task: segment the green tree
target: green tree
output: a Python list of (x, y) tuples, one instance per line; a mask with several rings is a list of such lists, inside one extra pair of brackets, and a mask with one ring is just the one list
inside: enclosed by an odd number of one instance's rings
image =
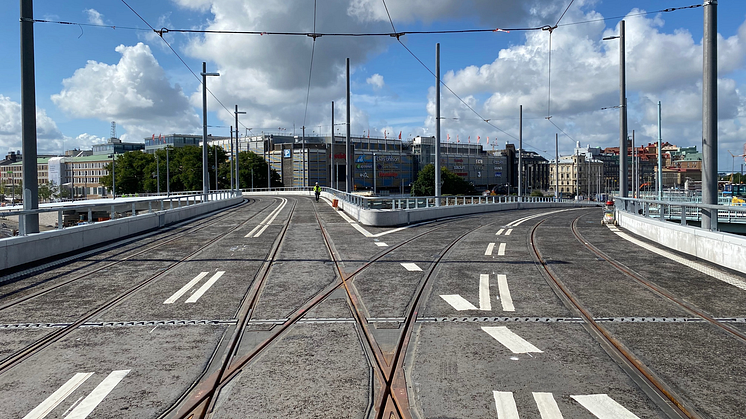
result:
[(38, 185), (38, 197), (41, 202), (48, 201), (52, 196), (56, 195), (58, 190), (57, 186), (53, 183), (46, 183)]
[(537, 189), (535, 189), (531, 192), (530, 196), (537, 197), (541, 197), (545, 196), (543, 194), (540, 190)]
[[(475, 195), (476, 191), (472, 184), (471, 184), (446, 168), (441, 166), (441, 194), (446, 195)], [(435, 193), (435, 168), (433, 164), (428, 164), (420, 171), (417, 178), (412, 187), (412, 195), (417, 196), (433, 196)]]
[[(246, 152), (240, 152), (238, 156), (239, 162), (239, 185), (242, 189), (251, 188), (252, 184), (252, 174), (254, 188), (267, 188), (267, 162), (262, 156), (250, 151)], [(271, 187), (279, 187), (283, 186), (280, 176), (275, 170), (271, 170)]]

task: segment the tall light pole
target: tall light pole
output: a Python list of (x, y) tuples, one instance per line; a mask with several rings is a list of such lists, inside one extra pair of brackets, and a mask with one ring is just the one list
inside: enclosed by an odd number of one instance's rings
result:
[(519, 200), (522, 196), (523, 186), (523, 177), (522, 154), (522, 105), (519, 105), (519, 138), (518, 161), (518, 194)]
[(331, 130), (330, 153), (330, 175), (329, 179), (330, 183), (329, 187), (335, 188), (335, 176), (336, 174), (334, 168), (335, 168), (334, 163), (334, 120), (334, 101), (332, 101), (331, 110)]
[(170, 181), (169, 160), (169, 152), (170, 146), (166, 145), (166, 155), (167, 161), (166, 174), (167, 186), (166, 184), (167, 190), (167, 196), (170, 196)]
[(351, 194), (353, 178), (351, 170), (352, 159), (351, 156), (352, 149), (350, 141), (351, 127), (350, 121), (351, 115), (350, 92), (350, 78), (349, 57), (346, 60), (346, 133), (345, 163), (346, 167), (346, 193)]
[(619, 36), (614, 36), (603, 38), (603, 40), (619, 39), (620, 43), (619, 47), (620, 51), (620, 138), (619, 161), (619, 193), (621, 197), (627, 197), (628, 182), (627, 149), (627, 114), (625, 60), (625, 20), (620, 21), (620, 32)]
[[(704, 0), (704, 11), (703, 62), (703, 88), (702, 93), (703, 97), (702, 150), (702, 204), (717, 205), (717, 154), (718, 135), (717, 80), (717, 0)], [(702, 213), (702, 229), (716, 231), (718, 222), (717, 211), (703, 208)]]
[[(440, 157), (440, 143), (441, 139), (440, 118), (440, 45), (438, 42), (436, 46), (436, 121), (435, 155), (435, 174), (434, 186), (435, 196), (438, 197), (441, 195), (441, 180)], [(435, 202), (436, 207), (440, 205), (440, 200), (436, 197)]]
[(235, 109), (234, 113), (235, 119), (236, 143), (235, 160), (235, 176), (236, 190), (238, 191), (240, 190), (239, 175), (239, 165), (240, 145), (240, 141), (238, 125), (238, 115), (242, 114), (246, 114), (246, 112), (238, 112), (238, 105), (235, 105)]
[[(22, 166), (22, 183), (23, 211), (37, 210), (39, 206), (38, 197), (37, 148), (36, 125), (35, 76), (33, 16), (33, 0), (20, 0), (20, 7), (21, 90), (22, 144), (22, 153), (23, 157)], [(38, 213), (20, 215), (19, 220), (19, 228), (22, 235), (39, 232), (39, 217)]]
[(377, 171), (377, 166), (376, 168), (377, 162), (377, 154), (373, 152), (373, 194), (376, 195), (377, 185), (377, 177), (376, 179)]
[[(107, 156), (112, 158), (112, 199), (116, 199), (115, 179), (115, 154), (110, 154), (112, 155)], [(74, 171), (73, 173), (73, 181), (74, 179)]]
[(555, 199), (559, 198), (559, 168), (558, 145), (558, 133), (556, 133), (555, 136)]
[(219, 76), (219, 73), (207, 73), (206, 68), (206, 62), (203, 62), (201, 75), (202, 75), (203, 110), (203, 134), (202, 149), (203, 189), (203, 202), (207, 201), (209, 193), (209, 177), (208, 173), (207, 138), (207, 91), (206, 84), (207, 76)]

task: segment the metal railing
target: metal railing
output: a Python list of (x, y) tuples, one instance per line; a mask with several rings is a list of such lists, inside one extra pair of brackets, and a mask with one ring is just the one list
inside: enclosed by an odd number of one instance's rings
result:
[(712, 213), (716, 211), (717, 215), (718, 223), (746, 223), (746, 206), (732, 205), (721, 205), (703, 204), (699, 202), (675, 201), (660, 201), (652, 199), (647, 199), (614, 197), (616, 207), (621, 211), (646, 217), (660, 219), (668, 221), (673, 220), (679, 220), (680, 224), (686, 226), (690, 222), (701, 222), (702, 212)]
[[(77, 201), (65, 205), (47, 206), (33, 210), (24, 210), (20, 208), (9, 208), (0, 212), (1, 218), (14, 217), (19, 217), (19, 224), (18, 235), (23, 236), (27, 235), (19, 216), (30, 214), (58, 213), (55, 228), (60, 229), (93, 223), (135, 216), (159, 211), (163, 211), (197, 204), (205, 202), (229, 199), (240, 195), (237, 191), (229, 190), (212, 191), (206, 197), (200, 192), (193, 192), (173, 194), (150, 199), (141, 197), (120, 197), (113, 199), (98, 199), (93, 202)], [(64, 215), (69, 215), (66, 221)]]

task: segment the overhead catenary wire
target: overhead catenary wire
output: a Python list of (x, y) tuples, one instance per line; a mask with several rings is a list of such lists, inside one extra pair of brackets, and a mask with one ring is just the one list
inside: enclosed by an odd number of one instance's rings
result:
[[(316, 36), (312, 36), (313, 40), (312, 47), (308, 80), (307, 95), (305, 105), (303, 123), (303, 127), (305, 127), (306, 123), (307, 114), (309, 98), (310, 96), (311, 82), (313, 66), (315, 50)], [(314, 0), (313, 23), (313, 32), (316, 33), (316, 22), (317, 2), (318, 1)]]
[[(190, 72), (201, 85), (202, 81), (199, 76), (195, 73), (178, 53), (163, 36), (161, 31), (160, 36), (159, 36), (163, 41), (182, 63)], [(126, 0), (121, 0), (124, 5), (128, 7), (131, 11), (156, 33), (158, 33), (141, 15), (126, 2)], [(226, 107), (214, 93), (208, 88), (206, 88), (207, 92), (219, 103), (232, 118), (234, 116), (233, 111)], [(243, 124), (239, 122), (245, 129), (250, 129)]]

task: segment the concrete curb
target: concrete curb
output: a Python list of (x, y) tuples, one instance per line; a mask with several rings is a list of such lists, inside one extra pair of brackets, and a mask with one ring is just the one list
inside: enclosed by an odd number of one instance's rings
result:
[(243, 198), (237, 197), (229, 199), (198, 204), (140, 215), (86, 225), (72, 227), (25, 236), (15, 237), (0, 240), (0, 270), (35, 262), (51, 257), (80, 250), (113, 240), (122, 238), (159, 228), (203, 214), (228, 207), (241, 202)]
[(725, 233), (708, 231), (692, 227), (686, 227), (679, 224), (638, 216), (620, 211), (616, 211), (616, 219), (619, 226), (633, 233), (680, 252), (695, 256), (721, 266), (729, 268), (739, 272), (746, 272), (746, 237)]

